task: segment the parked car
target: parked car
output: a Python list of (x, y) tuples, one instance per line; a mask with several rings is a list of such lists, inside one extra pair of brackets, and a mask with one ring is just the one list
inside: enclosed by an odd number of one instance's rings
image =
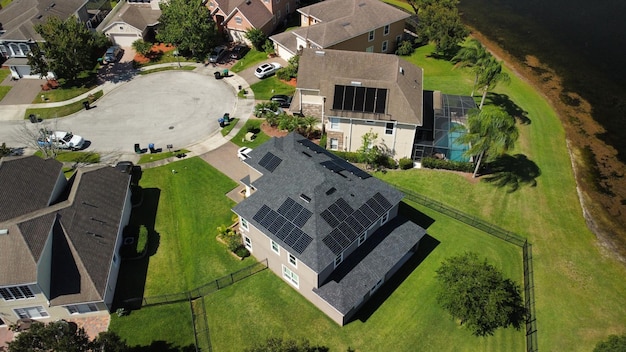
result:
[(77, 150), (82, 149), (84, 145), (84, 140), (81, 136), (75, 135), (70, 132), (60, 131), (53, 131), (50, 135), (43, 137), (38, 138), (37, 143), (41, 146), (49, 146), (53, 145), (60, 149), (64, 149)]
[(123, 51), (120, 46), (116, 45), (115, 45), (108, 48), (103, 58), (103, 63), (105, 64), (117, 62), (117, 61), (120, 57), (122, 55)]
[(250, 157), (249, 156), (248, 154), (252, 151), (252, 149), (247, 147), (243, 147), (238, 149), (237, 154), (238, 158), (242, 161), (243, 161)]
[(292, 100), (292, 96), (282, 95), (275, 95), (270, 98), (270, 101), (279, 103), (280, 108), (289, 108), (290, 105)]
[(240, 45), (235, 46), (232, 51), (231, 54), (231, 58), (234, 59), (240, 59), (244, 57), (245, 55), (250, 49), (247, 45), (242, 44), (238, 44)]
[(279, 63), (274, 62), (272, 63), (265, 63), (257, 67), (255, 71), (255, 76), (261, 79), (272, 75), (279, 69), (282, 67)]
[(220, 61), (226, 52), (226, 46), (216, 46), (212, 51), (209, 56), (209, 62), (212, 63), (216, 63)]
[(285, 112), (282, 108), (278, 107), (276, 107), (275, 111), (274, 109), (269, 107), (265, 107), (260, 109), (255, 109), (255, 116), (258, 117), (264, 118), (272, 114), (277, 116), (285, 113)]

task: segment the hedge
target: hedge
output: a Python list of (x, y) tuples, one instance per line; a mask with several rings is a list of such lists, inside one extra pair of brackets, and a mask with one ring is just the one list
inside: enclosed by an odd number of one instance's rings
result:
[(455, 171), (468, 172), (468, 173), (473, 172), (474, 168), (473, 163), (467, 162), (459, 162), (455, 161), (432, 158), (430, 157), (422, 158), (421, 165), (426, 168), (451, 170)]

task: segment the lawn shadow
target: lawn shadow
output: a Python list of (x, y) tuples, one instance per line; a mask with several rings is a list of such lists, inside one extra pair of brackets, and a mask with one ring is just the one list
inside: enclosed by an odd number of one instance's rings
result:
[(506, 154), (488, 165), (485, 175), (482, 179), (485, 182), (493, 184), (499, 188), (508, 187), (507, 193), (511, 193), (517, 191), (521, 186), (526, 185), (533, 187), (537, 185), (536, 178), (541, 175), (541, 170), (535, 163), (522, 154), (510, 155)]
[(188, 345), (183, 347), (175, 346), (168, 342), (160, 340), (156, 341), (151, 341), (150, 345), (142, 346), (138, 346), (130, 347), (127, 351), (134, 352), (196, 352), (197, 350), (195, 345)]
[[(149, 261), (150, 256), (154, 255), (158, 249), (160, 241), (160, 235), (154, 229), (160, 196), (160, 189), (156, 188), (147, 188), (142, 190), (143, 198), (141, 205), (133, 209), (131, 215), (126, 235), (135, 236), (135, 232), (139, 232), (139, 228), (143, 225), (148, 231), (148, 236), (144, 251), (141, 255), (128, 259), (122, 261), (118, 277), (114, 301), (114, 310), (118, 308), (124, 308), (129, 310), (140, 309), (144, 293)], [(122, 249), (126, 248), (123, 244)]]
[(359, 320), (365, 323), (371, 316), (390, 296), (433, 251), (441, 242), (427, 234), (425, 234), (421, 240), (416, 253), (373, 295), (349, 321)]
[(414, 208), (409, 205), (403, 201), (399, 205), (399, 214), (415, 223), (424, 229), (428, 229), (435, 221), (434, 219)]
[(505, 94), (500, 94), (492, 92), (488, 92), (486, 99), (486, 102), (490, 102), (492, 104), (503, 108), (508, 114), (516, 119), (520, 124), (527, 125), (532, 122), (528, 116), (528, 112), (524, 110), (509, 98), (509, 96)]

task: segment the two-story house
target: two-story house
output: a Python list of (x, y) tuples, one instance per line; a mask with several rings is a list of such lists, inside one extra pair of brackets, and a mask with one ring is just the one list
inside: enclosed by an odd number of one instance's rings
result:
[(268, 259), (268, 267), (339, 325), (345, 325), (363, 305), (415, 252), (425, 233), (424, 229), (398, 215), (399, 203), (403, 197), (402, 193), (298, 134), (291, 133), (284, 137), (272, 139), (253, 150), (245, 161), (251, 171), (242, 181), (250, 195), (232, 209), (239, 217), (243, 243), (257, 259)]
[(244, 42), (249, 42), (245, 37), (245, 33), (250, 29), (258, 29), (269, 36), (274, 30), (285, 22), (288, 15), (296, 10), (298, 0), (208, 0), (207, 5), (220, 32), (226, 34), (231, 41)]
[(122, 231), (129, 221), (131, 208), (129, 175), (107, 166), (80, 168), (68, 181), (64, 176), (61, 163), (51, 159), (45, 160), (35, 156), (4, 158), (0, 160), (0, 318), (5, 325), (15, 323), (20, 319), (61, 319), (80, 314), (110, 314), (121, 261), (118, 251), (122, 243)]
[(131, 47), (136, 40), (144, 39), (149, 41), (154, 42), (155, 31), (158, 24), (161, 13), (159, 5), (162, 0), (150, 0), (146, 2), (139, 2), (135, 0), (120, 3), (108, 17), (98, 26), (97, 30), (101, 32), (114, 43), (122, 47)]
[(270, 38), (274, 43), (278, 55), (286, 60), (299, 53), (304, 48), (345, 50), (380, 53), (394, 53), (403, 35), (405, 26), (405, 21), (411, 15), (379, 0), (328, 0), (298, 9), (301, 19), (301, 28), (275, 35)]

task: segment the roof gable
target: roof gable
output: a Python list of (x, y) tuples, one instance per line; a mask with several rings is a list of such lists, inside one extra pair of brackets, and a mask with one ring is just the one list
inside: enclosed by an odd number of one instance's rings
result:
[(4, 40), (27, 40), (31, 39), (39, 41), (43, 38), (33, 29), (34, 25), (46, 22), (49, 17), (57, 17), (61, 19), (65, 19), (74, 14), (89, 1), (87, 0), (53, 0), (49, 1), (37, 0), (22, 0), (18, 1), (13, 1), (5, 8), (0, 13), (0, 23), (5, 32), (0, 38)]

